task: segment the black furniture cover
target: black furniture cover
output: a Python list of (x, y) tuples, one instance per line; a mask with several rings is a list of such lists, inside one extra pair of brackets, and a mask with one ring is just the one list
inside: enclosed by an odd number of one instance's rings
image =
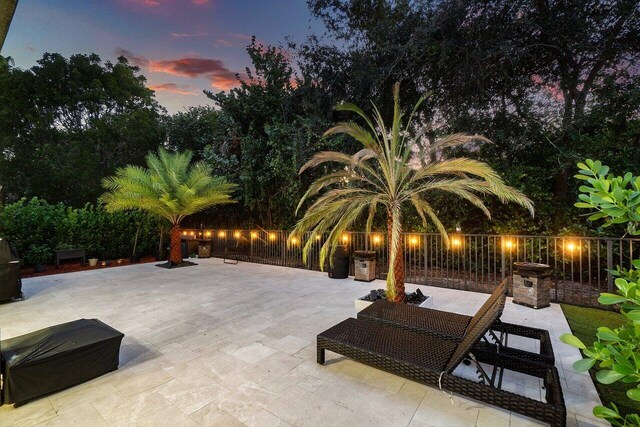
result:
[(12, 250), (7, 240), (0, 237), (0, 301), (9, 300), (15, 298), (23, 298), (21, 287), (20, 270), (19, 260), (16, 252)]
[(3, 375), (2, 403), (14, 403), (21, 404), (27, 401), (80, 383), (117, 369), (119, 362), (119, 350), (123, 334), (100, 321), (96, 319), (81, 319), (74, 321), (46, 328), (27, 334), (0, 342), (0, 365)]

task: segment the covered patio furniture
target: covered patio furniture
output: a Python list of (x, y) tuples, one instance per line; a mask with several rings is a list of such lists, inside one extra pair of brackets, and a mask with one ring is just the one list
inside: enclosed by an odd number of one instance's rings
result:
[[(461, 314), (420, 307), (408, 304), (400, 304), (382, 300), (377, 301), (358, 313), (358, 318), (379, 322), (392, 326), (430, 335), (434, 335), (460, 342), (474, 325), (498, 300), (507, 290), (507, 278), (499, 284), (491, 295), (474, 316), (470, 316)], [(549, 334), (546, 330), (503, 322), (498, 318), (491, 326), (488, 333), (492, 341), (484, 337), (476, 346), (476, 351), (494, 351), (493, 346), (497, 344), (499, 352), (504, 356), (516, 358), (554, 366), (555, 360)], [(539, 342), (539, 353), (531, 352), (509, 346), (509, 336), (518, 336), (532, 339)]]
[[(325, 364), (325, 350), (340, 354), (370, 366), (431, 386), (537, 419), (555, 426), (566, 426), (566, 409), (556, 367), (536, 363), (516, 362), (510, 359), (503, 360), (499, 352), (475, 352), (474, 348), (486, 334), (502, 313), (506, 296), (502, 295), (481, 317), (477, 318), (462, 340), (457, 341), (404, 329), (370, 320), (350, 318), (317, 335), (317, 363)], [(505, 368), (542, 379), (545, 391), (545, 401), (540, 401), (500, 389)], [(474, 363), (482, 381), (480, 383), (453, 375), (453, 371), (466, 358)], [(489, 374), (481, 363), (489, 364), (493, 371)]]
[(0, 369), (3, 379), (1, 394), (2, 403), (13, 403), (19, 405), (38, 397), (81, 383), (117, 369), (119, 364), (119, 350), (124, 334), (96, 319), (81, 319), (46, 328), (0, 342)]

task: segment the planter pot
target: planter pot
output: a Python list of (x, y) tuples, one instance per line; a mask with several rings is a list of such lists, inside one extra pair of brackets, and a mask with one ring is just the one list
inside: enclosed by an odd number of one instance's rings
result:
[[(372, 301), (367, 301), (362, 298), (365, 298), (369, 296), (367, 295), (364, 296), (355, 300), (354, 305), (357, 312), (358, 312), (364, 309), (373, 303)], [(433, 297), (428, 295), (426, 300), (419, 304), (419, 307), (428, 308), (432, 308), (433, 306)]]
[(34, 272), (37, 273), (41, 273), (45, 271), (45, 266), (42, 264), (35, 264), (34, 268)]
[(90, 267), (93, 267), (97, 266), (98, 260), (99, 259), (94, 258), (90, 258), (88, 261), (88, 263)]

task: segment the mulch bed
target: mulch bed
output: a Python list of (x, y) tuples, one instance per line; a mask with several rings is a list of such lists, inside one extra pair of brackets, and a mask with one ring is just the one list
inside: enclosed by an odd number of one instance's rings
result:
[(96, 267), (90, 267), (87, 263), (83, 266), (78, 262), (71, 262), (61, 263), (60, 268), (57, 268), (53, 265), (49, 265), (45, 266), (45, 271), (37, 274), (32, 267), (21, 269), (21, 277), (23, 278), (38, 277), (59, 274), (79, 271), (94, 270), (109, 268), (120, 267), (132, 264), (137, 264), (154, 262), (158, 261), (153, 257), (149, 256), (140, 259), (140, 261), (136, 263), (130, 263), (129, 259), (122, 259), (120, 263), (116, 260), (110, 261), (108, 266), (103, 266), (101, 261)]

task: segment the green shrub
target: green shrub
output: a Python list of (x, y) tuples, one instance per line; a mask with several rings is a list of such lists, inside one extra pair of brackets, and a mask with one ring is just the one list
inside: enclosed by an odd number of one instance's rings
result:
[(158, 245), (160, 220), (143, 212), (133, 211), (109, 213), (101, 206), (88, 205), (78, 209), (71, 208), (61, 203), (51, 204), (42, 199), (34, 198), (30, 200), (23, 199), (5, 206), (0, 211), (0, 236), (6, 238), (16, 248), (27, 264), (34, 264), (34, 258), (31, 254), (34, 244), (38, 249), (38, 254), (43, 246), (49, 253), (47, 261), (51, 260), (55, 249), (86, 248), (88, 256), (104, 259), (130, 258), (133, 254), (134, 239), (138, 232), (136, 255), (154, 255)]
[(31, 244), (28, 250), (25, 255), (25, 259), (28, 263), (32, 265), (43, 264), (47, 264), (52, 258), (52, 251), (48, 246), (40, 244)]
[[(620, 307), (620, 313), (627, 319), (623, 325), (614, 329), (604, 326), (597, 328), (596, 341), (590, 346), (585, 345), (580, 339), (571, 334), (563, 334), (560, 338), (563, 342), (581, 350), (584, 358), (575, 362), (573, 368), (577, 371), (588, 371), (597, 365), (598, 369), (596, 376), (597, 381), (605, 385), (620, 382), (637, 385), (627, 390), (626, 395), (631, 400), (640, 402), (640, 259), (632, 260), (632, 269), (623, 269), (618, 266), (617, 270), (610, 272), (616, 277), (615, 282), (617, 293), (602, 293), (598, 299), (601, 304), (609, 306), (616, 305)], [(588, 159), (583, 163), (578, 163), (579, 173), (576, 177), (587, 184), (580, 187), (579, 202), (575, 204), (576, 207), (590, 210), (588, 221), (603, 221), (603, 227), (610, 227), (617, 224), (624, 225), (629, 235), (640, 235), (640, 178), (630, 173), (620, 176), (615, 176), (609, 173), (609, 168), (598, 161)], [(640, 425), (640, 417), (636, 414), (622, 414), (613, 401), (609, 407), (597, 406), (593, 409), (594, 415), (608, 421), (615, 426)]]

